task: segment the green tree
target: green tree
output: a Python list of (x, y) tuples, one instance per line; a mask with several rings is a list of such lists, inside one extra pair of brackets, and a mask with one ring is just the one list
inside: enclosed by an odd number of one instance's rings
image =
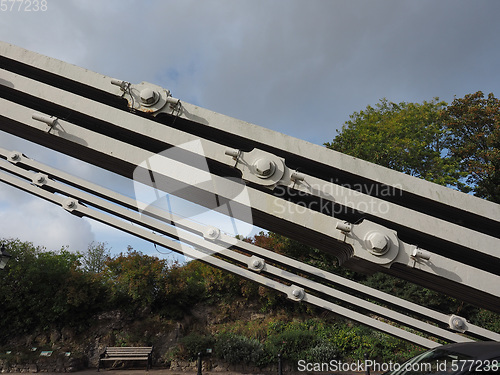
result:
[[(500, 198), (500, 110), (499, 101), (491, 94), (484, 100), (482, 92), (478, 92), (456, 100), (449, 106), (437, 99), (420, 104), (403, 102), (396, 104), (383, 99), (374, 107), (368, 105), (366, 110), (354, 113), (332, 142), (324, 144), (329, 148), (396, 170), (443, 185), (455, 186), (464, 191), (472, 190), (479, 196), (496, 201)], [(386, 292), (447, 313), (465, 314), (473, 321), (480, 320), (479, 314), (481, 310), (451, 298), (385, 274), (377, 273), (365, 279), (364, 283)], [(467, 184), (462, 183), (465, 177)]]
[(149, 307), (159, 298), (161, 298), (161, 294), (164, 289), (165, 277), (168, 266), (165, 260), (161, 260), (154, 256), (146, 255), (129, 247), (127, 254), (122, 254), (106, 261), (104, 273), (106, 278), (110, 281), (114, 299), (125, 303), (126, 299), (133, 303), (130, 307)]
[(469, 94), (459, 99), (455, 98), (444, 114), (445, 125), (449, 132), (448, 146), (450, 155), (460, 161), (459, 167), (460, 171), (467, 175), (466, 181), (469, 186), (457, 185), (463, 190), (472, 189), (477, 196), (500, 203), (500, 101), (491, 92), (486, 99), (483, 92), (479, 91), (473, 94)]
[(88, 245), (87, 251), (83, 253), (80, 260), (81, 264), (83, 270), (90, 273), (101, 273), (104, 269), (105, 263), (111, 255), (110, 250), (105, 243), (100, 242), (96, 244), (93, 242)]
[(0, 294), (1, 312), (3, 317), (0, 321), (0, 343), (18, 335), (43, 331), (55, 327), (59, 328), (66, 324), (78, 328), (83, 328), (89, 321), (92, 315), (103, 307), (106, 292), (101, 283), (90, 275), (82, 272), (79, 267), (79, 255), (63, 249), (59, 251), (48, 251), (31, 243), (17, 240), (3, 240), (8, 250), (13, 256), (4, 270), (0, 274)]
[(443, 123), (442, 114), (446, 107), (446, 103), (436, 98), (429, 102), (425, 101), (421, 104), (402, 102), (398, 104), (382, 99), (375, 107), (367, 106), (365, 110), (354, 113), (344, 125), (332, 142), (325, 143), (326, 147), (414, 176), (445, 185), (455, 185), (460, 178), (457, 161), (451, 157), (443, 157), (446, 151), (447, 143), (447, 130)]

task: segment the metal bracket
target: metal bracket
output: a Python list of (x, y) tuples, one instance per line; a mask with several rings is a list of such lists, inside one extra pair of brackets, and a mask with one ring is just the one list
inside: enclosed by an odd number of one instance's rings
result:
[(129, 84), (128, 82), (116, 80), (112, 80), (112, 84), (119, 86), (124, 92), (124, 96), (128, 101), (130, 109), (148, 113), (155, 113), (161, 110), (166, 106), (169, 105), (171, 110), (171, 114), (173, 114), (180, 111), (181, 102), (178, 98), (173, 98), (169, 90), (163, 88), (163, 87), (146, 82), (142, 82), (139, 84)]
[(277, 185), (284, 175), (287, 168), (282, 158), (280, 158), (273, 154), (257, 149), (255, 149), (250, 152), (244, 152), (234, 149), (226, 149), (225, 154), (232, 157), (237, 161), (235, 167), (241, 171), (243, 180), (251, 182), (268, 187), (272, 188)]

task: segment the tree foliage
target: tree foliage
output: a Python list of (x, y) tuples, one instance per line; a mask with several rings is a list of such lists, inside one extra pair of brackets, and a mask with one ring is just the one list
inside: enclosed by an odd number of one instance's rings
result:
[(65, 324), (74, 325), (81, 322), (82, 317), (93, 315), (100, 304), (101, 294), (104, 288), (89, 274), (85, 274), (79, 270), (79, 255), (64, 249), (57, 251), (47, 251), (28, 242), (22, 242), (18, 240), (6, 240), (5, 245), (13, 256), (7, 266), (0, 274), (0, 301), (2, 301), (2, 314), (3, 318), (0, 322), (0, 341), (11, 335), (33, 332), (39, 329), (48, 329), (52, 326), (61, 326)]
[(446, 150), (447, 131), (442, 119), (442, 113), (445, 108), (446, 103), (436, 99), (429, 102), (424, 101), (423, 104), (402, 102), (398, 104), (382, 99), (375, 107), (367, 106), (365, 110), (352, 114), (333, 141), (324, 144), (329, 148), (350, 155), (414, 176), (445, 185), (454, 185), (460, 177), (457, 162), (453, 157), (442, 157)]
[(478, 196), (495, 202), (500, 203), (500, 101), (491, 92), (486, 99), (483, 92), (479, 91), (473, 94), (466, 95), (462, 98), (456, 98), (446, 110), (444, 118), (445, 125), (449, 132), (448, 146), (450, 155), (459, 160), (459, 170), (467, 176), (466, 181)]
[[(486, 99), (481, 91), (468, 95), (461, 99), (455, 99), (451, 105), (441, 102), (437, 98), (430, 102), (396, 104), (383, 99), (374, 107), (368, 105), (364, 111), (355, 112), (338, 133), (333, 141), (324, 144), (329, 148), (411, 175), (443, 185), (455, 187), (465, 192), (473, 191), (477, 196), (500, 202), (500, 102), (490, 93)], [(465, 305), (459, 301), (384, 274), (376, 274), (361, 281), (366, 284), (398, 296), (443, 312), (468, 315), (480, 321), (480, 316), (490, 316), (469, 305)]]
[(111, 254), (109, 249), (105, 243), (95, 243), (93, 242), (88, 245), (87, 251), (82, 254), (80, 261), (81, 261), (81, 265), (84, 271), (92, 273), (99, 273), (103, 271), (105, 266), (105, 262), (109, 259)]
[(438, 184), (454, 187), (465, 192), (472, 192), (479, 197), (500, 203), (500, 101), (491, 92), (486, 99), (482, 91), (456, 98), (450, 105), (437, 99), (419, 104), (402, 102), (398, 104), (382, 99), (374, 107), (369, 105), (366, 109), (352, 114), (332, 141), (325, 143), (326, 147), (414, 176), (428, 180)]
[(131, 301), (144, 307), (152, 304), (159, 298), (162, 293), (165, 282), (165, 275), (168, 267), (166, 261), (153, 256), (145, 255), (129, 247), (127, 254), (122, 254), (107, 261), (105, 265), (104, 273), (106, 278), (110, 281), (113, 294), (119, 298), (131, 299)]

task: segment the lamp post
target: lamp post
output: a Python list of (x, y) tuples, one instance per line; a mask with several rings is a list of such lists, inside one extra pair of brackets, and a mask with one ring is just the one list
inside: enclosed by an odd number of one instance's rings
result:
[(4, 245), (3, 243), (0, 249), (0, 270), (4, 269), (9, 260), (10, 260), (11, 256), (6, 250)]

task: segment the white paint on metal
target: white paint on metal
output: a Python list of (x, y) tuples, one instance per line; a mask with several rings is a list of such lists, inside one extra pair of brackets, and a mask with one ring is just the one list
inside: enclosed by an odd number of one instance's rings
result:
[[(179, 111), (179, 116), (192, 121), (199, 122), (204, 126), (224, 131), (287, 151), (306, 158), (314, 158), (314, 160), (327, 166), (333, 166), (342, 171), (385, 184), (422, 197), (476, 214), (500, 221), (500, 206), (466, 194), (394, 171), (384, 167), (331, 150), (240, 120), (183, 102), (183, 111)], [(117, 96), (122, 96), (122, 90), (115, 85), (110, 84), (111, 80), (122, 82), (118, 80), (18, 47), (5, 42), (0, 42), (0, 55), (10, 58), (23, 63), (99, 89)]]
[[(304, 191), (330, 201), (336, 202), (379, 217), (420, 231), (486, 254), (497, 257), (498, 239), (409, 209), (377, 198), (368, 196), (335, 184), (308, 175), (304, 182), (293, 182), (294, 189)], [(39, 94), (42, 98), (82, 112), (94, 117), (114, 124), (119, 127), (158, 139), (163, 139), (172, 144), (177, 145), (197, 139), (202, 144), (206, 157), (228, 165), (234, 166), (225, 154), (226, 147), (194, 136), (175, 129), (170, 128), (165, 133), (165, 126), (98, 103), (28, 79), (14, 75), (9, 72), (2, 72), (10, 79), (16, 79), (16, 89), (29, 93), (34, 92)], [(273, 188), (276, 183), (290, 184), (292, 172), (284, 165), (283, 160), (269, 153), (256, 149), (249, 153), (242, 153), (236, 167), (241, 169), (245, 180), (253, 182)], [(254, 161), (260, 157), (266, 157), (275, 161), (278, 170), (271, 178), (265, 179), (257, 177), (251, 167)], [(295, 216), (304, 211), (302, 207), (295, 206)], [(283, 210), (283, 206), (279, 202), (274, 212)], [(282, 171), (282, 181), (275, 181)], [(499, 205), (492, 204), (490, 208), (494, 208)], [(415, 183), (421, 183), (417, 178)], [(97, 135), (91, 137), (105, 137)], [(272, 209), (266, 212), (273, 213)]]
[[(65, 198), (24, 182), (0, 172), (0, 180), (52, 202), (65, 206), (76, 207), (72, 210), (76, 213), (96, 220), (150, 241), (175, 251), (183, 253), (195, 259), (201, 259), (205, 262), (259, 283), (283, 293), (297, 301), (303, 300), (312, 304), (329, 310), (380, 330), (428, 348), (440, 345), (435, 342), (372, 318), (341, 307), (332, 303), (305, 293), (301, 287), (295, 286), (290, 287), (273, 280), (209, 255), (211, 253), (198, 250), (192, 247), (184, 246), (179, 243), (132, 224), (86, 206), (74, 204), (75, 200), (71, 198)], [(240, 254), (235, 253), (235, 257), (248, 258)], [(205, 242), (205, 246), (214, 246), (209, 242)]]
[[(121, 217), (134, 221), (138, 224), (143, 225), (149, 222), (135, 219), (124, 211), (117, 206), (114, 212), (110, 200), (122, 203), (129, 207), (134, 207), (129, 198), (88, 183), (78, 178), (72, 179), (72, 176), (41, 164), (26, 158), (21, 163), (29, 168), (34, 168), (42, 170), (55, 176), (62, 181), (71, 181), (71, 185), (78, 186), (78, 182), (82, 184), (81, 189), (91, 190), (96, 194), (106, 199), (106, 201), (101, 201), (97, 200), (92, 196), (79, 190), (49, 180), (50, 188), (54, 191), (63, 194), (78, 196), (82, 200), (106, 212), (113, 212)], [(336, 298), (346, 300), (375, 312), (424, 330), (436, 334), (441, 337), (445, 337), (438, 327), (429, 326), (412, 318), (406, 317), (398, 313), (389, 311), (382, 306), (374, 305), (328, 287), (321, 285), (299, 276), (275, 267), (271, 266), (267, 271), (272, 274), (278, 275), (305, 285), (314, 290), (321, 291)], [(254, 246), (250, 244), (231, 238), (232, 241), (236, 241), (258, 253), (271, 254), (271, 258), (275, 258), (284, 264), (291, 264), (296, 263), (302, 268), (313, 268), (293, 260)], [(9, 164), (4, 165), (0, 160), (0, 168), (24, 177), (29, 181), (31, 178), (32, 172), (22, 170)], [(247, 263), (249, 268), (263, 266), (264, 259), (253, 256), (248, 258)], [(245, 262), (245, 257), (239, 253), (235, 253), (227, 249), (220, 250), (225, 255), (241, 262)], [(348, 284), (356, 284), (358, 290), (366, 287), (359, 285), (348, 280), (342, 279)], [(368, 288), (372, 293), (368, 296), (375, 296), (381, 292)], [(204, 254), (216, 252), (216, 248), (208, 249), (203, 252)], [(401, 307), (405, 307), (405, 304), (412, 304), (406, 301), (402, 301)], [(171, 233), (171, 227), (167, 227), (165, 234)], [(296, 297), (301, 293), (297, 292), (293, 293), (294, 287), (291, 294)], [(420, 306), (415, 305), (416, 311), (424, 309)], [(433, 327), (438, 331), (428, 331), (429, 327)], [(437, 314), (429, 310), (429, 316)], [(154, 228), (162, 231), (162, 227), (157, 226)], [(457, 341), (452, 335), (448, 337), (452, 340)], [(0, 149), (5, 156), (8, 152)], [(486, 331), (482, 333), (491, 335), (491, 332)], [(196, 246), (201, 246), (204, 244), (197, 242)], [(396, 298), (388, 295), (387, 295), (390, 300)], [(462, 341), (467, 340), (458, 338), (458, 341)], [(476, 331), (478, 327), (473, 327)], [(323, 271), (317, 270), (323, 274)], [(286, 259), (284, 262), (281, 258)]]
[[(338, 224), (343, 222), (333, 217), (327, 216), (307, 208), (264, 193), (258, 190), (249, 188), (248, 193), (250, 206), (254, 209), (271, 214), (275, 217), (301, 226), (305, 230), (310, 230), (325, 234), (333, 238), (348, 243), (354, 247), (354, 256), (385, 266), (390, 267), (392, 261), (421, 269), (423, 271), (449, 279), (463, 285), (467, 285), (490, 294), (499, 296), (500, 292), (496, 286), (498, 276), (441, 256), (434, 255), (431, 263), (421, 262), (415, 263), (411, 255), (416, 246), (397, 241), (395, 232), (389, 229), (371, 222), (364, 220), (362, 224), (354, 226), (350, 233), (346, 235), (342, 232), (334, 230)], [(59, 120), (60, 125), (51, 134), (79, 144), (107, 155), (108, 154), (137, 166), (157, 154), (155, 154), (105, 136), (97, 134), (65, 121)], [(47, 125), (31, 119), (30, 109), (0, 98), (0, 105), (5, 111), (4, 116), (46, 132)], [(391, 240), (391, 245), (389, 251), (381, 256), (377, 256), (367, 251), (365, 240), (366, 233), (373, 230), (385, 233)], [(230, 180), (213, 175), (212, 180), (213, 184), (204, 188), (209, 190), (212, 185), (214, 189), (207, 192), (231, 199), (239, 199), (235, 191), (241, 191), (241, 186)], [(485, 238), (489, 240), (491, 247), (482, 249), (486, 253), (495, 254), (495, 249), (500, 240), (474, 232), (470, 233), (471, 239), (463, 235), (470, 232), (465, 228), (458, 228), (452, 232), (455, 238), (460, 238), (471, 242), (475, 239), (479, 243), (484, 243)], [(210, 143), (197, 140), (202, 143), (204, 152), (210, 155), (214, 153)], [(185, 176), (190, 183), (205, 178), (196, 172), (197, 176)], [(141, 120), (145, 120), (145, 125), (154, 124), (150, 121), (143, 119), (138, 119), (134, 125), (138, 125)], [(228, 158), (224, 154), (225, 148), (218, 147), (223, 158)], [(149, 130), (154, 131), (146, 126), (142, 128), (147, 135)], [(446, 232), (446, 227), (439, 227), (440, 233)], [(255, 179), (259, 178), (250, 173)], [(184, 168), (179, 164), (179, 169)]]
[(432, 255), (429, 251), (427, 251), (416, 248), (417, 249), (414, 249), (411, 256), (412, 256), (412, 258), (424, 260), (430, 260), (430, 259)]
[(264, 259), (257, 257), (254, 255), (252, 255), (249, 260), (248, 263), (248, 268), (254, 271), (259, 272), (260, 272), (265, 269), (266, 264)]
[[(256, 141), (374, 181), (476, 214), (500, 221), (500, 206), (354, 158), (263, 128), (185, 103), (171, 97), (170, 92), (158, 86), (147, 83), (131, 85), (124, 81), (116, 80), (0, 42), (0, 54), (13, 59), (128, 99), (132, 108), (146, 112), (156, 113), (164, 111), (210, 127)], [(299, 214), (296, 205), (250, 188), (251, 206), (274, 216), (353, 245), (355, 256), (388, 267), (396, 261), (497, 296), (497, 276), (444, 257), (402, 242), (394, 231), (366, 220), (361, 224), (352, 226), (308, 209)], [(225, 155), (232, 156), (245, 180), (274, 188), (278, 183), (346, 206), (353, 202), (357, 204), (388, 204), (389, 211), (375, 213), (378, 217), (446, 240), (498, 258), (498, 239), (380, 200), (302, 173), (293, 172), (286, 167), (284, 159), (258, 149), (249, 152), (227, 151), (223, 145), (200, 139), (208, 158), (229, 165), (235, 166)], [(10, 82), (15, 82), (16, 89), (132, 131), (158, 139), (164, 139), (166, 127), (101, 104), (0, 69), (0, 76)], [(139, 160), (148, 160), (153, 156), (144, 150), (80, 128), (68, 122), (43, 114), (28, 115), (29, 109), (2, 99), (0, 103), (4, 116), (43, 131), (51, 130), (58, 122), (61, 126), (54, 130), (56, 136), (137, 165)], [(169, 246), (177, 251), (198, 252), (202, 258), (218, 250), (249, 267), (248, 271), (214, 258), (211, 263), (274, 288), (297, 300), (303, 300), (345, 315), (378, 328), (378, 323), (317, 298), (298, 286), (289, 287), (248, 272), (257, 269), (266, 261), (262, 258), (252, 258), (220, 248), (219, 244), (188, 237), (189, 247), (168, 241)], [(25, 177), (30, 183), (26, 186), (3, 175), (3, 181), (61, 205), (70, 212), (86, 215), (141, 237), (164, 243), (163, 239), (139, 228), (135, 229), (128, 224), (101, 212), (95, 212), (78, 202), (83, 196), (72, 195), (67, 198), (47, 193), (42, 187), (54, 184), (46, 175), (30, 175)], [(333, 295), (340, 292), (266, 264), (265, 272), (286, 277), (306, 287)], [(200, 170), (192, 167), (183, 175), (186, 165), (181, 162), (174, 167), (175, 174), (185, 183), (197, 183), (206, 178)], [(168, 143), (176, 145), (192, 141), (197, 137), (175, 129), (168, 128)], [(468, 324), (463, 318), (452, 316), (448, 321), (450, 328), (464, 332), (468, 329), (490, 335), (482, 329)], [(230, 197), (232, 187), (223, 179), (216, 177), (214, 185), (206, 188), (212, 193), (219, 184), (221, 196)], [(328, 279), (333, 279), (332, 275), (288, 259), (298, 269), (306, 269), (313, 274), (321, 274)], [(183, 222), (181, 225), (197, 231), (210, 239), (215, 233)], [(6, 159), (15, 166), (24, 157), (19, 153), (10, 153)], [(266, 250), (252, 248), (257, 255), (265, 254), (273, 260), (281, 259), (278, 254), (269, 255)], [(141, 223), (147, 227), (157, 228), (154, 220), (140, 216)], [(119, 217), (130, 217), (128, 213), (102, 204)], [(229, 244), (234, 240), (219, 232), (215, 238)], [(374, 307), (382, 315), (387, 314), (397, 320), (399, 316)], [(436, 344), (418, 340), (410, 335), (411, 339), (430, 347)], [(420, 323), (404, 320), (409, 324), (421, 328)], [(160, 166), (159, 170), (167, 176), (171, 173)], [(194, 250), (190, 245), (204, 247), (203, 251)], [(383, 327), (384, 332), (391, 332), (392, 328)], [(373, 209), (367, 208), (366, 213), (374, 214)], [(396, 336), (406, 337), (396, 329)], [(33, 119), (47, 125), (35, 124)], [(240, 247), (250, 246), (237, 242)], [(85, 196), (90, 202), (94, 198)], [(354, 301), (344, 296), (345, 300)]]

